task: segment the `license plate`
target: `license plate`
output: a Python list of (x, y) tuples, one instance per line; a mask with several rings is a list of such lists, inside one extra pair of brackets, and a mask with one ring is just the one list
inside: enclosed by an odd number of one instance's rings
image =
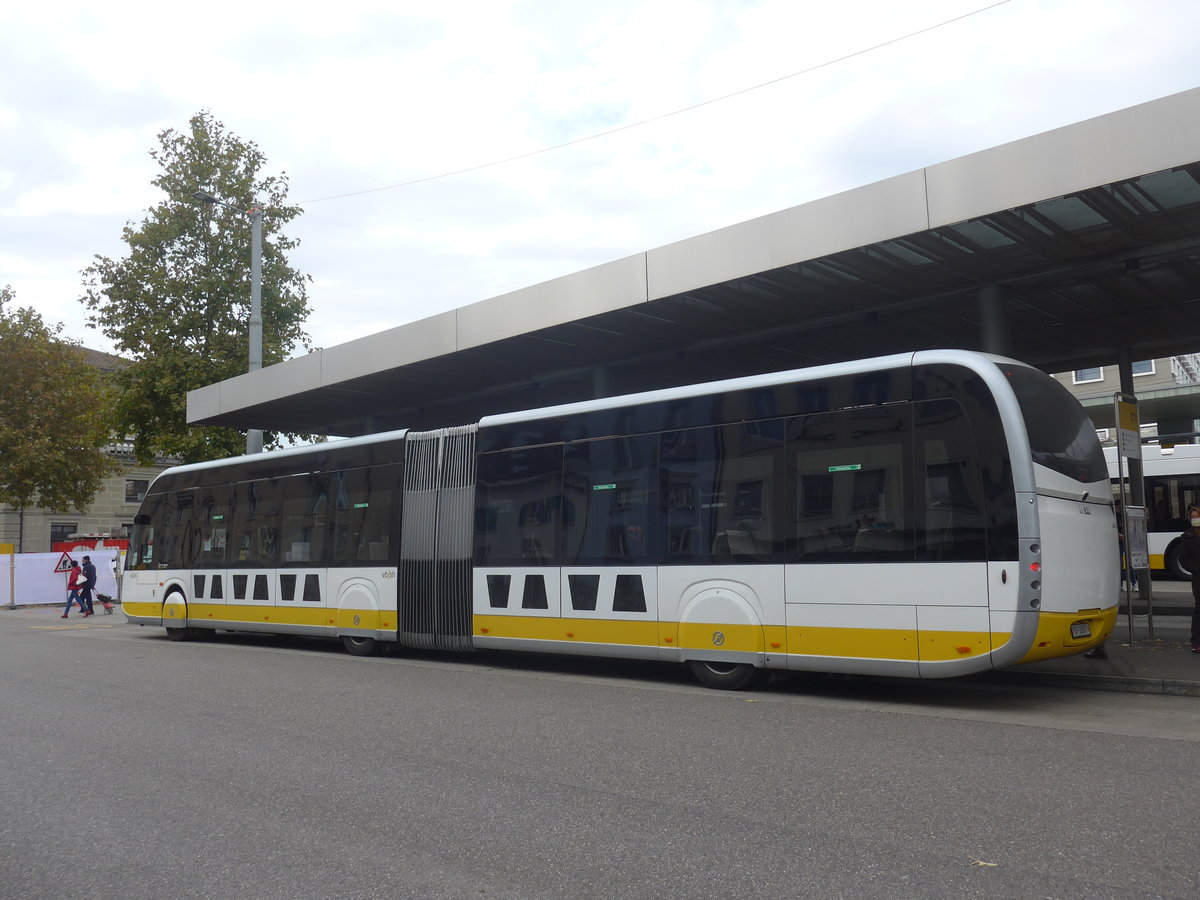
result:
[(1086, 638), (1091, 636), (1091, 631), (1090, 622), (1077, 622), (1071, 624), (1070, 629), (1072, 638), (1077, 639)]

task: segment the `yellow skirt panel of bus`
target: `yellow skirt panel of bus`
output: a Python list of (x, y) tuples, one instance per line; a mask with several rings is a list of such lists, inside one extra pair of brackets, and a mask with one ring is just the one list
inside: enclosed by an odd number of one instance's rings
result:
[(721, 623), (697, 623), (647, 622), (521, 616), (475, 615), (472, 628), (475, 636), (603, 645), (650, 646), (686, 651), (690, 649), (869, 659), (917, 661), (941, 661), (981, 656), (1006, 643), (1012, 637), (1006, 633), (906, 630), (808, 626), (792, 627)]
[(147, 602), (122, 602), (122, 610), (129, 616), (139, 618), (160, 618), (162, 613), (162, 602), (156, 600)]
[(968, 658), (987, 654), (993, 649), (1005, 645), (1011, 637), (1009, 633), (954, 632), (950, 631), (922, 631), (919, 636), (920, 644), (920, 660), (928, 662)]
[(265, 625), (275, 624), (314, 627), (331, 627), (335, 625), (336, 610), (320, 607), (260, 606), (201, 603), (192, 603), (189, 608), (189, 618), (192, 625), (203, 627), (206, 619), (216, 625), (227, 623), (253, 623)]
[(660, 643), (660, 623), (653, 621), (629, 621), (590, 619), (567, 619), (555, 617), (476, 615), (472, 618), (474, 636), (599, 644), (655, 646)]
[(1085, 610), (1073, 613), (1040, 612), (1037, 632), (1029, 651), (1017, 663), (1026, 663), (1046, 659), (1057, 658), (1081, 652), (1103, 643), (1114, 627), (1117, 616), (1117, 606), (1102, 610)]
[(787, 628), (787, 653), (791, 655), (873, 659), (892, 659), (916, 661), (918, 657), (918, 647), (915, 631), (904, 630), (817, 626), (799, 626)]

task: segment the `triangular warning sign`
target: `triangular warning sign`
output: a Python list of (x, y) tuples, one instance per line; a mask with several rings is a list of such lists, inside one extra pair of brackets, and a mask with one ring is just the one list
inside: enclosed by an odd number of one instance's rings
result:
[(73, 561), (66, 552), (63, 552), (59, 560), (54, 569), (54, 572), (61, 573), (70, 572), (74, 565)]

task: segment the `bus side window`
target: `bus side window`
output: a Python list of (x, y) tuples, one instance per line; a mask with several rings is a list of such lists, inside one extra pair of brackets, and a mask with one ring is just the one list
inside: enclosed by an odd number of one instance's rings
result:
[(397, 550), (393, 549), (398, 531), (391, 523), (401, 520), (394, 507), (399, 505), (402, 470), (397, 464), (338, 471), (331, 475), (330, 489), (333, 511), (333, 539), (330, 558), (330, 565), (345, 565), (369, 563), (384, 563), (395, 558)]
[(193, 525), (192, 520), (193, 495), (191, 491), (185, 490), (163, 494), (154, 514), (156, 542), (153, 548), (153, 567), (159, 569), (173, 569), (191, 567), (191, 561), (188, 554)]
[(309, 473), (282, 479), (282, 508), (283, 516), (281, 554), (281, 564), (324, 564), (325, 539), (328, 522), (328, 476), (320, 473)]
[(477, 565), (496, 566), (542, 565), (555, 563), (558, 558), (558, 540), (562, 493), (562, 444), (543, 447), (500, 451), (482, 454), (478, 461), (475, 519), (475, 559)]
[(860, 562), (912, 560), (913, 552), (910, 408), (891, 406), (849, 410), (798, 417), (788, 423), (787, 450), (793, 473), (796, 559), (806, 562)]
[(227, 565), (234, 567), (274, 566), (278, 564), (278, 540), (280, 479), (260, 479), (234, 485), (230, 504), (229, 544), (226, 555)]
[(145, 570), (152, 568), (154, 539), (154, 514), (161, 500), (160, 496), (146, 496), (143, 501), (139, 514), (135, 516), (129, 549), (127, 553), (126, 569)]
[(970, 424), (960, 404), (951, 398), (916, 403), (915, 408), (915, 424), (917, 459), (917, 559), (980, 561), (987, 559), (985, 504), (977, 461), (978, 457)]
[(658, 451), (659, 435), (649, 434), (634, 436), (575, 442), (566, 447), (564, 462), (565, 508), (570, 509), (570, 518), (564, 525), (564, 562), (570, 565), (602, 565), (616, 563), (631, 565), (655, 565), (659, 557)]
[(660, 453), (666, 560), (675, 563), (734, 563), (750, 561), (769, 562), (782, 545), (776, 526), (777, 507), (782, 480), (784, 440), (782, 419), (699, 428), (663, 433)]

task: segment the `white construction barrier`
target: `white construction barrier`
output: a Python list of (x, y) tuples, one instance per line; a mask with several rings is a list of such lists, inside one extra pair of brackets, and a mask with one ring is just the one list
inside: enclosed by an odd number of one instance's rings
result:
[[(66, 603), (68, 592), (66, 588), (69, 572), (59, 572), (54, 570), (62, 556), (62, 552), (38, 553), (0, 554), (0, 606), (19, 606)], [(97, 572), (97, 585), (95, 591), (117, 598), (117, 584), (113, 563), (119, 563), (123, 556), (122, 550), (104, 549), (87, 551)], [(70, 557), (77, 563), (82, 563), (82, 553)], [(15, 560), (15, 573), (12, 567)]]

